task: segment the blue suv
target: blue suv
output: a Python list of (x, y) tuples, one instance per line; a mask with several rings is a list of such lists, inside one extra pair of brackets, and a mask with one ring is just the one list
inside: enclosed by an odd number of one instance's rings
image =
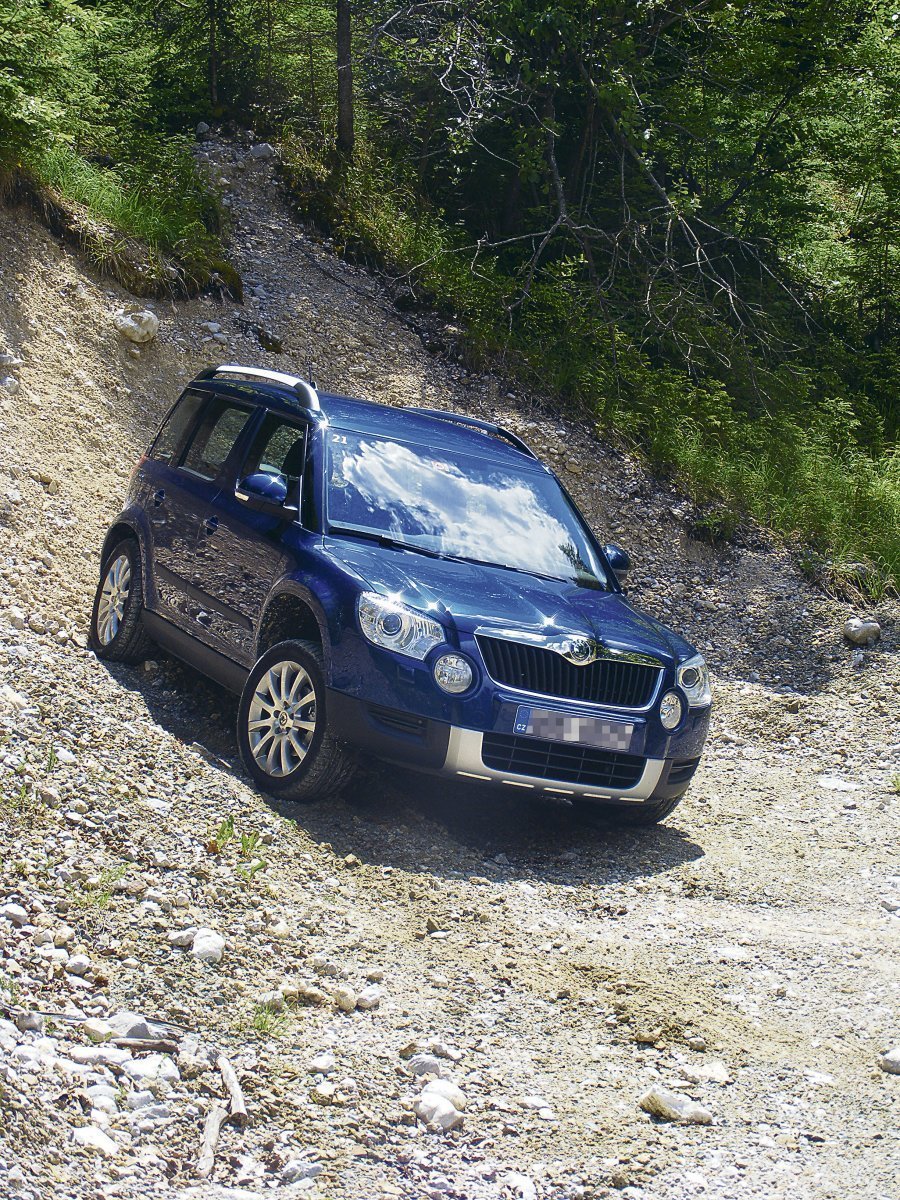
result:
[(294, 802), (315, 799), (345, 787), (362, 752), (418, 769), (611, 808), (640, 822), (659, 821), (675, 808), (697, 767), (708, 728), (711, 697), (706, 663), (689, 643), (628, 603), (620, 585), (631, 563), (623, 549), (599, 543), (558, 480), (518, 436), (496, 425), (443, 411), (395, 408), (317, 392), (312, 384), (289, 375), (250, 367), (223, 366), (202, 372), (184, 391), (133, 473), (126, 504), (106, 535), (91, 627), (91, 647), (103, 659), (136, 663), (156, 644), (240, 694), (236, 737), (248, 772), (260, 787)]

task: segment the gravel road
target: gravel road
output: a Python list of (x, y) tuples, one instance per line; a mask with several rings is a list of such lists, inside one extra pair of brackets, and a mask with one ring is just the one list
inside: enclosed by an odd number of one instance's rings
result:
[[(900, 610), (888, 602), (874, 609), (884, 633), (874, 648), (853, 652), (840, 633), (852, 610), (808, 586), (789, 552), (759, 532), (718, 551), (690, 537), (694, 508), (581, 423), (425, 348), (372, 279), (290, 220), (271, 162), (252, 160), (247, 143), (207, 143), (201, 152), (233, 210), (232, 255), (248, 284), (245, 305), (208, 299), (151, 305), (162, 322), (157, 340), (137, 350), (119, 336), (112, 318), (132, 298), (90, 273), (22, 210), (0, 209), (0, 351), (23, 361), (0, 370), (0, 1195), (27, 1198), (445, 1198), (480, 1200), (895, 1199), (900, 1186), (900, 977), (900, 794)], [(304, 372), (310, 356), (322, 386), (388, 402), (451, 407), (506, 421), (555, 464), (603, 540), (621, 541), (638, 561), (631, 596), (704, 649), (715, 673), (715, 719), (705, 760), (685, 801), (662, 827), (631, 832), (561, 807), (374, 767), (340, 801), (289, 811), (251, 790), (231, 738), (236, 701), (163, 656), (140, 669), (102, 666), (84, 647), (102, 529), (117, 510), (131, 467), (182, 383), (209, 362), (233, 360)], [(236, 1069), (250, 1120), (224, 1123), (209, 1176), (196, 1171), (204, 1123), (226, 1095), (222, 1057)], [(465, 1110), (454, 1129), (427, 1127), (415, 1114), (426, 1082)], [(695, 1100), (688, 1123), (650, 1116), (652, 1089), (677, 1106)], [(283, 354), (261, 350), (256, 326), (282, 339)]]

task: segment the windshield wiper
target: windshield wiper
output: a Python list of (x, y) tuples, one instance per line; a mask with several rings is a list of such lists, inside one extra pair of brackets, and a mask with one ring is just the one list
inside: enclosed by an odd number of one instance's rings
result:
[(479, 559), (474, 557), (459, 555), (447, 555), (439, 556), (455, 561), (497, 568), (531, 576), (557, 583), (572, 582), (579, 586), (585, 586), (589, 587), (596, 585), (597, 590), (603, 590), (603, 584), (598, 578), (586, 572), (579, 572), (579, 577), (569, 579), (559, 576), (541, 572), (527, 567), (520, 567), (505, 563)]
[(329, 527), (329, 532), (353, 536), (373, 541), (380, 545), (390, 548), (406, 550), (433, 558), (444, 559), (450, 557), (437, 551), (400, 540), (392, 537), (388, 534), (351, 527), (333, 525)]
[(491, 567), (531, 576), (558, 583), (570, 582), (578, 586), (592, 588), (596, 590), (606, 590), (601, 580), (589, 573), (579, 571), (574, 580), (537, 571), (529, 568), (467, 556), (442, 552), (394, 538), (385, 533), (351, 527), (332, 525), (328, 531), (363, 538), (389, 548), (405, 550), (440, 560), (458, 562)]

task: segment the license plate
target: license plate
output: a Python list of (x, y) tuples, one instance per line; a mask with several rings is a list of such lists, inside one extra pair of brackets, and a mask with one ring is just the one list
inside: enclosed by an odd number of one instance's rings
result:
[(544, 740), (584, 745), (607, 750), (626, 752), (631, 748), (634, 723), (570, 714), (528, 706), (518, 706), (514, 726), (514, 734), (530, 736)]

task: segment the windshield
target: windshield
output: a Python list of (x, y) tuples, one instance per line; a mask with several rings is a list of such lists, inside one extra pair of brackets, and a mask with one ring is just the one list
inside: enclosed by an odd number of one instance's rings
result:
[(328, 434), (327, 516), (330, 529), (382, 537), (413, 550), (486, 563), (593, 587), (606, 587), (606, 575), (581, 523), (554, 478), (540, 472), (523, 471), (464, 454), (428, 448), (348, 431), (333, 431)]

